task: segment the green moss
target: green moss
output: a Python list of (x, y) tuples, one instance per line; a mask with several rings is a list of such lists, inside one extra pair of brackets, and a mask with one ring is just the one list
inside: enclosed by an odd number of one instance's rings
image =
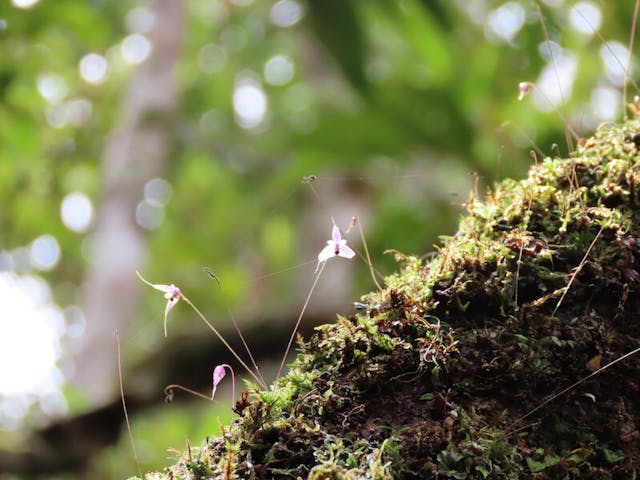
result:
[(438, 253), (429, 262), (395, 253), (402, 270), (386, 279), (386, 290), (363, 296), (367, 309), (316, 329), (285, 376), (276, 381), (270, 392), (251, 391), (237, 406), (237, 417), (222, 436), (208, 440), (192, 457), (167, 468), (167, 474), (148, 478), (403, 479), (440, 478), (465, 479), (559, 479), (570, 478), (599, 479), (632, 478), (640, 468), (640, 365), (636, 357), (619, 363), (528, 415), (548, 397), (636, 347), (640, 334), (639, 294), (640, 230), (640, 122), (635, 119), (624, 124), (602, 127), (568, 159), (547, 158), (532, 167), (526, 180), (503, 180), (483, 200), (472, 194), (456, 235), (444, 239)]

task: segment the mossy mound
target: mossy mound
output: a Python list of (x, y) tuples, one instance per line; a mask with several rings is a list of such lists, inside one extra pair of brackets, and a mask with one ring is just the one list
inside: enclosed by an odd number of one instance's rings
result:
[(347, 479), (574, 479), (634, 479), (640, 470), (640, 359), (634, 355), (603, 371), (542, 406), (545, 400), (640, 345), (640, 122), (636, 119), (621, 125), (604, 126), (591, 138), (582, 142), (571, 159), (547, 159), (531, 168), (525, 181), (503, 180), (483, 201), (472, 195), (457, 234), (445, 240), (437, 255), (427, 261), (396, 254), (403, 269), (386, 280), (386, 289), (363, 297), (366, 306), (357, 314), (339, 318), (337, 323), (319, 327), (302, 349), (287, 375), (279, 379), (271, 391), (251, 391), (236, 405), (237, 418), (221, 437), (207, 439), (203, 446), (167, 469), (167, 474), (151, 474), (146, 478)]

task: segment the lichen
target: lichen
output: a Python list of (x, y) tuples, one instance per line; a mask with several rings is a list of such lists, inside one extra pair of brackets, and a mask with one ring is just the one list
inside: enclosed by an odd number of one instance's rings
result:
[(303, 343), (288, 373), (277, 380), (270, 391), (249, 390), (236, 405), (236, 418), (221, 436), (207, 439), (202, 446), (152, 478), (281, 479), (487, 479), (634, 479), (640, 469), (640, 362), (634, 356), (599, 374), (534, 411), (547, 398), (637, 347), (640, 334), (639, 264), (640, 260), (640, 120), (634, 119), (623, 124), (601, 126), (592, 138), (581, 142), (570, 159), (548, 158), (532, 166), (526, 179), (501, 181), (483, 200), (472, 194), (456, 235), (444, 240), (436, 255), (427, 261), (396, 253), (401, 271), (387, 278), (385, 290), (363, 296), (364, 306), (356, 313), (317, 328), (314, 335)]

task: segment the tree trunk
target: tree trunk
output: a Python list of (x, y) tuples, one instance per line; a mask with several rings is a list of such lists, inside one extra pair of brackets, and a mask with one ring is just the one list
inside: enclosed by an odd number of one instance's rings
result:
[(90, 264), (84, 287), (84, 310), (87, 320), (85, 332), (75, 359), (76, 371), (72, 380), (87, 396), (92, 405), (103, 405), (113, 397), (117, 380), (117, 362), (113, 331), (126, 328), (134, 313), (141, 287), (133, 272), (143, 264), (145, 249), (145, 235), (136, 222), (136, 206), (143, 198), (143, 188), (147, 181), (164, 173), (172, 143), (171, 119), (178, 105), (178, 91), (175, 79), (175, 68), (180, 55), (185, 30), (186, 0), (155, 0), (150, 7), (154, 18), (154, 23), (149, 35), (152, 51), (148, 59), (137, 68), (125, 95), (119, 120), (106, 143), (102, 156), (103, 178), (103, 196), (93, 237)]

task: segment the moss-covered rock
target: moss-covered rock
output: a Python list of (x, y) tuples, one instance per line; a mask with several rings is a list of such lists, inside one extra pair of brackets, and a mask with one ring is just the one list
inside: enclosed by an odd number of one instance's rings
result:
[(153, 478), (288, 479), (486, 479), (633, 479), (640, 469), (640, 361), (633, 355), (544, 404), (548, 398), (637, 347), (640, 339), (640, 153), (640, 121), (633, 120), (621, 125), (604, 125), (568, 159), (548, 158), (532, 167), (525, 181), (504, 180), (483, 200), (472, 195), (457, 234), (444, 240), (439, 252), (428, 261), (396, 254), (402, 266), (400, 272), (386, 279), (386, 290), (365, 295), (360, 312), (319, 328), (304, 345), (287, 375), (279, 379), (270, 391), (248, 391), (236, 405), (237, 417), (221, 436), (207, 439), (200, 448)]

